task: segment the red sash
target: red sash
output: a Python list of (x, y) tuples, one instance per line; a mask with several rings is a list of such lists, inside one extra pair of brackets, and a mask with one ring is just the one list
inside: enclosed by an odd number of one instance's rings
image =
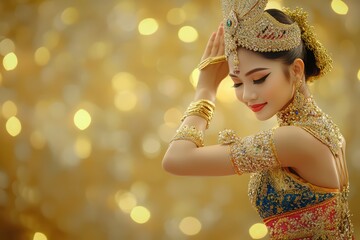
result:
[(297, 210), (283, 214), (277, 215), (263, 220), (270, 231), (271, 239), (311, 239), (321, 237), (335, 237), (337, 234), (335, 227), (335, 222), (336, 209), (337, 203), (336, 198), (331, 198), (319, 204)]

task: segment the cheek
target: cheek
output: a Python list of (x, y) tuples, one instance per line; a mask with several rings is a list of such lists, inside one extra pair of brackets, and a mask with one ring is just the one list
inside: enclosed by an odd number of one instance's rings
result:
[(243, 99), (243, 92), (242, 88), (237, 88), (236, 90), (235, 88), (235, 93), (236, 97), (240, 102), (244, 102)]

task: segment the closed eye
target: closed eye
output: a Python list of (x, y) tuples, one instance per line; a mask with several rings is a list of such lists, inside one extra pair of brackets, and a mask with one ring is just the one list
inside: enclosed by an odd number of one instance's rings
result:
[(268, 74), (261, 78), (256, 80), (253, 80), (253, 83), (256, 84), (260, 84), (264, 82), (265, 82), (266, 78), (271, 74), (269, 72)]
[(235, 83), (233, 86), (233, 88), (237, 88), (241, 86), (243, 84), (241, 83)]

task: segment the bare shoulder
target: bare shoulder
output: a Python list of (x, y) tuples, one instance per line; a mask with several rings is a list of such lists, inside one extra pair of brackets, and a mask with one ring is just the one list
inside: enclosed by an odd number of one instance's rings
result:
[(307, 167), (309, 162), (313, 167), (317, 165), (317, 163), (320, 165), (327, 161), (332, 161), (333, 157), (328, 147), (302, 128), (294, 126), (284, 126), (276, 129), (274, 135), (274, 140), (277, 153), (279, 160), (284, 167), (290, 167), (303, 169)]

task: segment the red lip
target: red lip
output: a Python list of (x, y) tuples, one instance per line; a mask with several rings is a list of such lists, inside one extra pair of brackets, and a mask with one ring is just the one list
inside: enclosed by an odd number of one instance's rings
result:
[(259, 104), (249, 105), (249, 106), (253, 112), (258, 112), (262, 110), (262, 108), (268, 103), (261, 103), (263, 104)]

